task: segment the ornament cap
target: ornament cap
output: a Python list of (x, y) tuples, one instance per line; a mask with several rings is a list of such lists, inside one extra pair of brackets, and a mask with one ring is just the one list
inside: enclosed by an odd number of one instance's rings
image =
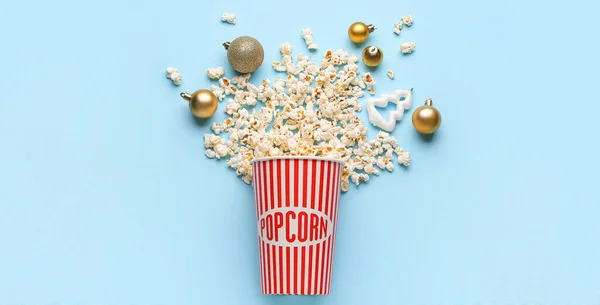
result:
[(371, 33), (377, 29), (377, 27), (375, 25), (371, 24), (367, 25), (367, 26), (369, 33)]
[(226, 51), (227, 50), (228, 50), (231, 44), (231, 42), (226, 42), (222, 44)]
[(431, 98), (427, 98), (425, 102), (425, 105), (428, 106), (432, 106), (432, 100)]
[(190, 101), (191, 97), (191, 94), (190, 94), (186, 92), (182, 92), (180, 93), (180, 97), (181, 97), (186, 100), (189, 101)]
[(377, 47), (375, 46), (370, 46), (369, 48), (368, 46), (367, 52), (372, 56), (376, 56), (379, 51)]

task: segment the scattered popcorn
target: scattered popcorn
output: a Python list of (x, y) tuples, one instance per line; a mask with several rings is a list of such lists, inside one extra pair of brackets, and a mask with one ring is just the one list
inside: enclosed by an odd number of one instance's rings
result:
[(411, 15), (406, 15), (402, 17), (402, 20), (405, 25), (409, 27), (412, 26), (413, 22), (413, 19)]
[(349, 184), (348, 180), (343, 180), (341, 184), (342, 188), (343, 193), (344, 192), (348, 191), (349, 185)]
[(394, 79), (395, 75), (395, 74), (392, 70), (388, 70), (387, 73), (387, 74), (390, 79)]
[(280, 52), (284, 55), (291, 55), (292, 47), (290, 43), (288, 42), (284, 43), (280, 46)]
[(247, 175), (243, 175), (245, 176), (242, 176), (242, 180), (247, 184), (252, 184), (252, 177)]
[(308, 48), (308, 49), (312, 51), (317, 50), (318, 46), (314, 43), (312, 35), (312, 30), (309, 28), (305, 29), (302, 29), (302, 36), (305, 41)]
[(208, 68), (207, 71), (208, 77), (211, 79), (217, 79), (221, 78), (224, 74), (225, 72), (223, 67), (217, 67), (213, 68)]
[(239, 89), (245, 89), (248, 84), (249, 79), (251, 76), (250, 72), (246, 74), (243, 74), (233, 77), (231, 81), (234, 85), (235, 83)]
[(386, 160), (382, 157), (379, 157), (376, 162), (376, 164), (378, 167), (382, 169), (386, 169), (386, 164), (387, 164)]
[(229, 80), (230, 79), (225, 78), (221, 78), (220, 80), (219, 78), (219, 83), (225, 95), (235, 94), (237, 92), (237, 88), (233, 86)]
[(407, 42), (400, 45), (400, 49), (403, 54), (409, 54), (413, 52), (415, 50), (416, 46), (413, 42)]
[(215, 151), (217, 159), (218, 158), (225, 157), (228, 153), (228, 149), (226, 145), (222, 144), (217, 144), (215, 147)]
[(394, 24), (394, 28), (393, 30), (396, 35), (400, 35), (400, 32), (403, 27), (403, 22), (399, 21), (398, 21)]
[(394, 150), (389, 149), (391, 150), (386, 150), (385, 153), (385, 157), (389, 159), (393, 159), (394, 158), (393, 153), (394, 155)]
[(221, 87), (215, 85), (211, 85), (211, 90), (220, 101), (222, 101), (223, 100), (225, 96), (224, 89)]
[(212, 148), (216, 145), (225, 143), (224, 139), (223, 139), (218, 136), (210, 134), (206, 134), (204, 138), (204, 143), (206, 148)]
[(292, 48), (291, 43), (287, 42), (280, 45), (280, 51), (282, 54), (282, 62), (273, 62), (272, 64), (274, 69), (279, 72), (288, 72), (288, 74), (292, 74), (296, 75), (300, 72), (301, 66), (297, 67), (293, 64), (293, 60), (291, 54)]
[(231, 24), (236, 24), (236, 14), (227, 13), (223, 13), (221, 17), (221, 21), (224, 22)]
[(178, 86), (179, 85), (181, 84), (182, 75), (181, 74), (178, 70), (177, 68), (168, 67), (166, 70), (166, 76), (167, 78), (172, 80), (173, 84)]
[(405, 166), (409, 166), (410, 164), (410, 153), (406, 152), (403, 151), (402, 148), (397, 147), (394, 152), (398, 155), (398, 163), (403, 165)]
[[(372, 77), (370, 73), (363, 73), (362, 78), (363, 78), (362, 81), (363, 81), (366, 88), (372, 95), (375, 94), (375, 91), (373, 87), (375, 85), (375, 81)], [(362, 89), (362, 86), (361, 87)]]
[(213, 122), (211, 128), (212, 129), (214, 133), (218, 135), (219, 134), (223, 131), (223, 126), (220, 124), (216, 124), (218, 123)]
[(355, 173), (350, 176), (351, 181), (356, 185), (358, 185), (363, 182), (365, 182), (369, 180), (369, 175), (365, 174), (361, 174)]
[(363, 170), (364, 170), (366, 174), (371, 175), (371, 174), (375, 175), (379, 175), (379, 170), (378, 170), (374, 167), (372, 163), (368, 163), (364, 166)]
[(216, 154), (214, 150), (210, 149), (206, 149), (205, 154), (208, 158), (212, 159), (216, 157)]
[[(280, 62), (273, 62), (275, 71), (287, 72), (285, 77), (279, 77), (273, 80), (262, 80), (258, 87), (250, 83), (251, 74), (239, 75), (231, 79), (219, 78), (219, 86), (212, 86), (211, 90), (222, 100), (226, 97), (228, 101), (223, 111), (229, 116), (221, 123), (213, 123), (212, 129), (215, 134), (206, 134), (204, 140), (207, 158), (223, 159), (247, 185), (252, 183), (252, 168), (250, 163), (254, 158), (274, 156), (318, 156), (335, 158), (344, 161), (341, 186), (344, 192), (348, 190), (350, 182), (357, 185), (367, 182), (371, 175), (379, 175), (381, 170), (393, 171), (394, 167), (393, 161), (396, 155), (400, 164), (408, 165), (410, 155), (399, 147), (396, 139), (387, 133), (379, 132), (374, 140), (367, 140), (367, 129), (358, 113), (363, 110), (359, 98), (364, 95), (363, 89), (374, 92), (375, 81), (370, 73), (359, 74), (357, 63), (358, 57), (342, 50), (327, 50), (321, 64), (310, 62), (308, 57), (300, 54), (295, 63), (291, 55), (292, 47), (288, 42), (280, 46), (282, 57)], [(258, 103), (263, 103), (260, 107), (248, 108)]]

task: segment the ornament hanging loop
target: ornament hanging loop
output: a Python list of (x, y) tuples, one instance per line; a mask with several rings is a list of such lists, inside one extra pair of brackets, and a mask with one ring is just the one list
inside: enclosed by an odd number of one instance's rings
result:
[(180, 97), (181, 97), (186, 100), (189, 101), (190, 101), (191, 97), (191, 94), (190, 94), (186, 92), (182, 92), (180, 93)]
[(230, 42), (226, 42), (222, 44), (226, 51), (227, 50), (228, 50), (231, 44)]
[(367, 25), (367, 26), (369, 33), (371, 33), (377, 29), (377, 27), (375, 25), (371, 24)]
[(432, 106), (432, 100), (431, 98), (427, 98), (425, 102), (425, 105), (428, 106)]

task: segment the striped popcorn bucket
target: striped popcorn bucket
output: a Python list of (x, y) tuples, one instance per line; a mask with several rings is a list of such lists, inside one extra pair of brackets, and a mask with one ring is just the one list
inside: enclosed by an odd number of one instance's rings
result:
[(336, 222), (340, 188), (342, 162), (336, 159), (312, 157), (271, 157), (252, 160), (253, 180), (255, 195), (261, 289), (263, 294), (324, 295), (330, 294), (335, 240)]

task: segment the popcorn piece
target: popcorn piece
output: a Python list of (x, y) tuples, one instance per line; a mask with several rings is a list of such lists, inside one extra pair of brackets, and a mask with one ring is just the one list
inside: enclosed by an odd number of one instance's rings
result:
[(406, 15), (402, 17), (402, 20), (405, 25), (409, 27), (412, 26), (413, 22), (413, 19), (411, 15)]
[(347, 180), (343, 181), (342, 180), (341, 187), (342, 185), (342, 190), (343, 192), (347, 192), (349, 188), (349, 184)]
[(395, 78), (395, 74), (392, 70), (388, 70), (387, 73), (387, 74), (390, 79), (394, 79)]
[(208, 158), (212, 159), (216, 157), (216, 154), (214, 150), (210, 149), (206, 149), (205, 154)]
[(400, 32), (403, 27), (403, 23), (402, 21), (398, 21), (394, 24), (394, 28), (393, 30), (396, 35), (400, 35)]
[(394, 157), (394, 151), (392, 150), (386, 150), (385, 155), (386, 158), (389, 159), (393, 159)]
[(233, 77), (231, 81), (234, 85), (235, 83), (239, 89), (245, 89), (248, 84), (251, 74), (249, 73), (245, 74), (243, 74)]
[(378, 169), (374, 167), (375, 166), (371, 163), (366, 164), (363, 169), (364, 170), (366, 174), (371, 175), (379, 175), (380, 173)]
[(225, 72), (223, 67), (217, 67), (213, 68), (208, 68), (207, 71), (208, 77), (211, 79), (217, 79), (221, 78), (224, 74)]
[(288, 42), (284, 42), (280, 47), (280, 51), (282, 54), (283, 55), (291, 55), (292, 47), (292, 45)]
[(366, 88), (371, 94), (375, 94), (375, 91), (373, 86), (375, 85), (375, 81), (372, 77), (370, 73), (363, 73), (363, 81), (366, 87)]
[(289, 42), (285, 42), (280, 46), (280, 50), (282, 54), (282, 62), (273, 62), (272, 64), (274, 69), (279, 72), (286, 72), (286, 71), (290, 74), (296, 75), (300, 72), (300, 68), (294, 67), (293, 60), (291, 55), (292, 47)]
[(409, 54), (413, 52), (415, 50), (416, 46), (413, 42), (407, 42), (400, 45), (400, 49), (403, 54)]
[(231, 83), (228, 78), (220, 78), (219, 81), (219, 83), (225, 95), (235, 94), (237, 91), (237, 90)]
[(224, 89), (220, 87), (215, 85), (211, 85), (211, 90), (220, 101), (224, 99), (225, 95)]
[(279, 62), (273, 62), (272, 65), (274, 69), (278, 72), (286, 72), (286, 66)]
[(206, 134), (204, 138), (204, 143), (206, 148), (212, 148), (216, 146), (214, 145), (222, 144), (226, 141), (220, 137), (215, 135), (210, 134)]
[(398, 156), (398, 163), (403, 165), (405, 166), (409, 166), (410, 164), (410, 153), (408, 152), (403, 152), (401, 148), (397, 148), (396, 153)]
[(223, 13), (221, 16), (221, 21), (224, 22), (231, 24), (236, 24), (236, 14), (227, 13)]
[(216, 158), (219, 159), (226, 156), (228, 154), (228, 150), (226, 145), (222, 144), (217, 144), (214, 150), (216, 154)]
[(302, 36), (305, 41), (306, 45), (307, 45), (308, 49), (312, 51), (317, 50), (318, 46), (314, 43), (312, 34), (312, 30), (309, 28), (305, 29), (302, 29)]
[(369, 175), (364, 174), (360, 174), (354, 173), (356, 174), (352, 174), (350, 179), (355, 185), (359, 185), (360, 183), (365, 182), (369, 180)]
[(213, 122), (211, 128), (214, 132), (214, 133), (218, 135), (219, 134), (223, 131), (222, 125), (220, 124), (216, 124), (218, 123)]
[(174, 85), (178, 86), (181, 84), (182, 76), (180, 72), (179, 72), (177, 68), (169, 67), (166, 70), (166, 77), (169, 79), (171, 79)]

